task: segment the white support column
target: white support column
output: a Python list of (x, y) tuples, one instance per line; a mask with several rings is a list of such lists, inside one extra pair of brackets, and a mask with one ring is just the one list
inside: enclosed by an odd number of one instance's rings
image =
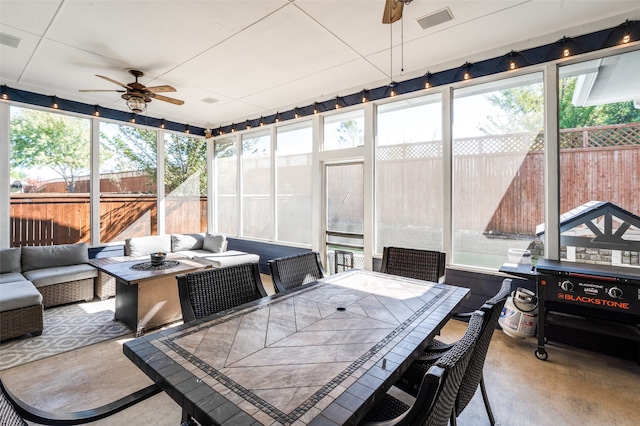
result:
[[(322, 143), (323, 133), (322, 122), (320, 114), (314, 114), (312, 121), (313, 134), (312, 159), (312, 246), (312, 250), (316, 251), (320, 253), (325, 253), (325, 246), (326, 216), (323, 210), (324, 206), (323, 196), (324, 176), (323, 164), (320, 160), (320, 148)], [(325, 262), (324, 255), (322, 255), (324, 263)]]
[(97, 245), (101, 243), (100, 236), (101, 232), (100, 209), (100, 126), (100, 119), (91, 117), (90, 126), (90, 245)]
[(165, 132), (162, 130), (158, 130), (156, 139), (157, 145), (157, 180), (156, 184), (157, 190), (157, 225), (158, 235), (162, 235), (165, 234), (165, 209), (166, 203), (165, 198), (164, 175), (165, 168), (164, 165), (165, 149), (164, 138)]
[(237, 225), (236, 236), (239, 237), (243, 235), (243, 205), (242, 188), (243, 178), (242, 155), (242, 140), (241, 135), (235, 134), (235, 139), (237, 168), (236, 196), (237, 200), (236, 207), (237, 205)]
[(216, 182), (214, 178), (215, 174), (214, 153), (215, 155), (215, 142), (211, 139), (206, 139), (207, 149), (206, 148), (207, 161), (207, 165), (206, 169), (207, 173), (207, 232), (212, 233), (217, 231), (217, 213)]
[(271, 207), (273, 224), (272, 225), (272, 232), (271, 241), (276, 241), (278, 234), (277, 205), (277, 164), (276, 154), (277, 154), (276, 146), (277, 142), (277, 126), (271, 126), (270, 139), (270, 189), (272, 197)]
[(443, 90), (441, 99), (442, 105), (442, 132), (443, 174), (442, 178), (443, 186), (443, 208), (442, 250), (447, 253), (447, 264), (451, 264), (453, 259), (453, 230), (452, 226), (453, 204), (453, 150), (452, 127), (452, 110), (453, 96), (451, 87)]
[(10, 243), (10, 160), (10, 106), (8, 102), (0, 102), (0, 248), (8, 248)]
[(546, 66), (544, 74), (544, 83), (545, 89), (544, 93), (545, 115), (545, 170), (545, 235), (544, 258), (552, 260), (560, 260), (560, 198), (559, 141), (559, 132), (558, 115), (559, 109), (558, 68), (554, 63)]
[(364, 121), (365, 125), (364, 132), (364, 177), (363, 199), (364, 205), (363, 242), (364, 270), (373, 270), (373, 254), (376, 242), (375, 232), (375, 150), (377, 145), (376, 124), (376, 109), (373, 103), (370, 102), (365, 105), (364, 111), (365, 115)]

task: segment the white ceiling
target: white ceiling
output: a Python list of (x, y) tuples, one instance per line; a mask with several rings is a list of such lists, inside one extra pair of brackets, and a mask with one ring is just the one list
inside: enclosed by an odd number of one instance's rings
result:
[[(134, 81), (125, 69), (135, 68), (146, 72), (139, 82), (149, 86), (170, 84), (178, 91), (163, 94), (186, 101), (182, 107), (154, 100), (145, 114), (205, 128), (214, 128), (348, 94), (423, 75), (428, 71), (435, 72), (556, 41), (565, 36), (570, 37), (620, 25), (626, 20), (640, 19), (640, 2), (609, 0), (451, 0), (447, 1), (415, 0), (404, 8), (404, 22), (389, 26), (381, 23), (384, 0), (286, 0), (176, 1), (0, 0), (0, 33), (22, 39), (18, 48), (0, 45), (0, 83), (15, 88), (121, 110), (127, 110), (118, 93), (79, 93), (79, 89), (120, 89), (116, 85), (94, 76), (100, 74), (124, 83)], [(449, 6), (455, 19), (424, 31), (415, 20)], [(207, 98), (217, 99), (214, 103), (203, 102)]]

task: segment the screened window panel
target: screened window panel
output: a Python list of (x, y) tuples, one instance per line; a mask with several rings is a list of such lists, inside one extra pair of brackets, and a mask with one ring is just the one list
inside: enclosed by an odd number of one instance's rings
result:
[(384, 246), (394, 246), (436, 250), (442, 250), (442, 202), (443, 198), (442, 179), (442, 120), (440, 95), (426, 97), (386, 104), (378, 108), (377, 123), (376, 174), (376, 240), (375, 253), (381, 256)]
[[(640, 50), (559, 67), (560, 141), (560, 183), (561, 259), (583, 263), (623, 265), (640, 268), (640, 108), (640, 75), (637, 71), (640, 67)], [(578, 215), (590, 216), (588, 220), (575, 220)], [(611, 207), (602, 204), (610, 203)]]
[(268, 240), (273, 240), (273, 211), (271, 187), (271, 138), (269, 133), (259, 132), (242, 136), (242, 236)]
[(235, 139), (220, 139), (215, 142), (214, 150), (215, 174), (215, 206), (216, 212), (215, 217), (216, 223), (215, 230), (220, 233), (237, 236), (238, 232), (238, 212), (237, 179), (237, 149), (235, 143)]
[(128, 238), (157, 234), (157, 135), (156, 131), (130, 126), (100, 122), (100, 206), (101, 228), (100, 236), (101, 242), (123, 241)]
[(312, 201), (312, 151), (313, 143), (311, 122), (307, 122), (279, 127), (277, 131), (277, 148), (276, 152), (277, 182), (277, 241), (284, 242), (310, 245), (312, 241), (311, 228), (312, 213), (311, 209)]
[(204, 140), (183, 135), (166, 133), (165, 139), (165, 233), (198, 233), (207, 231), (207, 197), (206, 144)]
[(543, 248), (536, 234), (537, 226), (544, 223), (544, 175), (543, 92), (542, 75), (537, 73), (485, 84), (472, 86), (454, 91), (453, 112), (453, 252), (452, 260), (454, 264), (483, 268), (496, 269), (509, 260), (509, 249), (530, 250), (535, 258), (539, 256)]
[(357, 147), (364, 145), (364, 109), (351, 112), (331, 115), (324, 118), (324, 129), (323, 150), (333, 150)]

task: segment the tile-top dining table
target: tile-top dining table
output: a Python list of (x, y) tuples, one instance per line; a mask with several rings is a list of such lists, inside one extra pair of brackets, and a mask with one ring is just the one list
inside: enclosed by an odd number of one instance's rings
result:
[(133, 339), (124, 344), (123, 352), (183, 408), (183, 419), (190, 415), (202, 425), (327, 425), (356, 424), (407, 368), (431, 338), (435, 336), (469, 294), (469, 289), (362, 270), (350, 270), (308, 284), (291, 291), (264, 298), (215, 315)]

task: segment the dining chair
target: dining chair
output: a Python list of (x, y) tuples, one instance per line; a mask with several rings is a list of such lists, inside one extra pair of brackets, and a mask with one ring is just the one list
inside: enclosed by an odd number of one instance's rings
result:
[(0, 425), (5, 426), (27, 426), (27, 421), (43, 425), (75, 425), (84, 424), (97, 421), (108, 417), (161, 392), (162, 390), (159, 385), (155, 384), (149, 386), (113, 402), (94, 409), (66, 413), (48, 412), (34, 407), (25, 403), (12, 394), (0, 379)]
[(444, 279), (446, 263), (446, 253), (438, 251), (395, 247), (384, 247), (381, 267), (380, 272), (411, 278), (434, 282), (440, 282)]
[[(484, 380), (483, 369), (491, 339), (506, 300), (511, 290), (512, 283), (511, 279), (504, 279), (498, 292), (479, 309), (485, 313), (485, 320), (479, 338), (474, 350), (455, 402), (453, 414), (456, 418), (461, 414), (476, 392), (480, 388), (483, 400), (491, 425), (495, 425), (495, 420), (487, 394)], [(418, 391), (423, 375), (434, 363), (456, 344), (447, 344), (433, 338), (421, 355), (403, 375), (395, 385), (404, 391), (415, 396)], [(469, 318), (473, 313), (456, 314), (460, 318)], [(455, 419), (451, 424), (455, 425)]]
[(390, 426), (411, 425), (446, 426), (453, 417), (454, 403), (484, 322), (484, 312), (476, 311), (472, 316), (463, 337), (433, 365), (422, 375), (420, 388), (412, 405), (408, 405), (388, 393), (379, 400), (365, 416), (360, 424), (368, 426)]
[(325, 277), (325, 272), (321, 262), (319, 252), (309, 252), (307, 253), (273, 259), (268, 262), (274, 286), (275, 292), (278, 293), (312, 282)]
[(186, 274), (177, 275), (180, 304), (184, 323), (188, 322), (267, 296), (260, 277), (258, 263), (246, 263), (238, 265), (220, 268), (213, 268)]

